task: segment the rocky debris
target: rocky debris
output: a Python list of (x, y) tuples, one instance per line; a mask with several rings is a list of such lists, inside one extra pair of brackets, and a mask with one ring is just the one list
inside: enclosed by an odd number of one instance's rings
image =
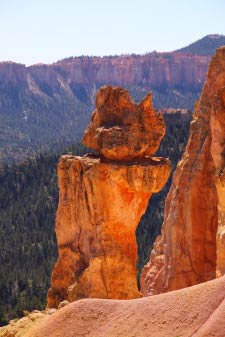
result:
[(58, 306), (58, 309), (60, 309), (64, 307), (70, 303), (71, 302), (65, 300), (61, 302), (60, 302)]
[(175, 337), (208, 337), (212, 336), (217, 337), (224, 337), (225, 325), (225, 277), (184, 289), (155, 296), (125, 301), (126, 300), (87, 299), (76, 301), (57, 311), (51, 315), (28, 327), (24, 326), (21, 334), (17, 334), (14, 326), (13, 334), (10, 325), (0, 329), (0, 336), (3, 337), (68, 337)]
[(39, 324), (42, 319), (47, 317), (48, 316), (53, 314), (57, 310), (52, 308), (53, 309), (47, 309), (43, 311), (35, 310), (31, 312), (25, 312), (26, 315), (20, 319), (15, 319), (10, 321), (8, 325), (3, 327), (0, 327), (0, 336), (3, 337), (21, 337), (25, 335), (29, 332), (29, 330), (34, 328), (37, 324)]
[[(165, 130), (165, 126), (162, 116), (156, 116), (152, 107), (150, 94), (138, 105), (134, 104), (127, 91), (121, 88), (108, 86), (101, 88), (97, 95), (97, 108), (91, 123), (84, 135), (84, 144), (98, 150), (100, 155), (87, 155), (83, 157), (68, 156), (62, 156), (58, 168), (58, 181), (60, 193), (56, 222), (56, 231), (59, 253), (59, 258), (53, 270), (50, 289), (48, 293), (48, 307), (57, 307), (60, 302), (64, 300), (72, 301), (89, 297), (123, 299), (141, 297), (137, 287), (136, 272), (136, 264), (137, 252), (135, 231), (141, 217), (145, 211), (151, 195), (160, 191), (168, 179), (171, 169), (169, 159), (145, 156), (156, 151)], [(113, 133), (118, 128), (125, 129), (118, 137)]]
[(156, 152), (165, 133), (166, 126), (161, 114), (155, 114), (152, 104), (152, 94), (148, 94), (141, 103), (135, 104), (130, 96), (128, 91), (118, 87), (104, 86), (98, 92), (96, 98), (96, 109), (93, 113), (91, 122), (84, 134), (83, 139), (83, 143), (88, 147), (96, 150), (104, 157), (111, 160), (123, 160), (127, 161), (152, 155)]
[(149, 262), (142, 271), (141, 282), (142, 294), (150, 295), (194, 285), (225, 274), (225, 219), (224, 215), (225, 207), (224, 201), (225, 197), (224, 173), (225, 163), (224, 157), (225, 141), (225, 47), (220, 47), (210, 62), (206, 81), (200, 100), (196, 105), (193, 120), (191, 124), (189, 141), (182, 159), (178, 165), (173, 177), (172, 185), (166, 200), (165, 214), (162, 235), (157, 240), (152, 251)]

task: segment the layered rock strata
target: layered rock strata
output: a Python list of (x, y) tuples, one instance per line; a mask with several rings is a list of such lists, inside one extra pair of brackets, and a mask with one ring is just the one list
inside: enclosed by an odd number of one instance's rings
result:
[(164, 222), (161, 236), (157, 239), (150, 257), (149, 263), (144, 267), (141, 277), (141, 286), (143, 295), (150, 295), (186, 287), (212, 279), (225, 273), (225, 188), (224, 169), (225, 163), (224, 159), (225, 137), (225, 46), (218, 49), (216, 54), (212, 59), (209, 66), (207, 77), (200, 100), (196, 107), (190, 129), (190, 137), (184, 154), (174, 174), (172, 185), (166, 200)]
[[(60, 193), (56, 222), (56, 231), (59, 253), (59, 257), (52, 274), (51, 287), (48, 294), (48, 307), (56, 307), (64, 299), (71, 301), (88, 297), (124, 299), (135, 298), (140, 296), (137, 286), (136, 277), (136, 261), (137, 253), (135, 231), (141, 217), (145, 211), (151, 194), (160, 191), (168, 179), (170, 172), (170, 163), (168, 159), (162, 158), (151, 158), (144, 153), (137, 159), (135, 150), (133, 154), (129, 154), (130, 161), (126, 161), (118, 155), (120, 160), (108, 160), (99, 149), (100, 155), (88, 155), (81, 157), (67, 155), (61, 157), (58, 167), (58, 181)], [(131, 102), (128, 92), (118, 88), (105, 87), (98, 92), (97, 103), (101, 97), (105, 103), (103, 108), (105, 121), (97, 132), (107, 129), (110, 133), (107, 139), (108, 149), (120, 154), (121, 144), (116, 141), (109, 141), (115, 129), (115, 123), (119, 121), (122, 129), (124, 122), (124, 118), (137, 118), (133, 115), (138, 112), (139, 125), (135, 126), (144, 133), (147, 126), (143, 122), (143, 120), (152, 120), (153, 110), (149, 96), (140, 104), (149, 103), (140, 110), (140, 106), (133, 103), (133, 110), (129, 111), (126, 104), (122, 104), (125, 95), (127, 101)], [(128, 136), (125, 131), (123, 152), (130, 147), (126, 140), (132, 138), (132, 131), (127, 127)], [(157, 116), (159, 120), (158, 134), (162, 135), (165, 131), (165, 126), (161, 116)], [(92, 138), (88, 136), (90, 146), (96, 142), (94, 134)], [(107, 98), (110, 91), (112, 93), (109, 106), (107, 104)], [(142, 147), (142, 142), (147, 143), (146, 139), (140, 138), (140, 147)], [(88, 128), (87, 133), (95, 122), (94, 120)], [(99, 110), (97, 106), (95, 117)], [(111, 118), (118, 115), (118, 119)], [(145, 136), (149, 138), (147, 130)], [(115, 101), (111, 98), (115, 95)], [(139, 137), (136, 132), (135, 137)], [(110, 130), (109, 119), (111, 124)]]

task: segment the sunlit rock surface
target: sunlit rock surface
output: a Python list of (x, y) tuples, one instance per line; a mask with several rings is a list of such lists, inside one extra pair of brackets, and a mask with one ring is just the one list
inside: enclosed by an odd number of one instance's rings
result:
[[(127, 91), (117, 87), (102, 87), (97, 95), (97, 109), (94, 115), (94, 121), (87, 129), (84, 135), (85, 144), (98, 150), (101, 155), (87, 155), (83, 157), (68, 156), (62, 156), (58, 166), (58, 181), (60, 193), (56, 224), (56, 231), (59, 253), (59, 257), (52, 274), (51, 287), (48, 294), (48, 307), (56, 307), (64, 299), (72, 301), (87, 297), (125, 299), (141, 297), (137, 287), (136, 270), (137, 249), (135, 231), (141, 217), (145, 211), (152, 193), (156, 193), (162, 189), (168, 179), (171, 169), (169, 160), (164, 158), (152, 157), (145, 155), (155, 152), (165, 131), (165, 125), (161, 115), (156, 116), (152, 107), (150, 93), (138, 106), (133, 103)], [(119, 145), (110, 130), (106, 141), (99, 143), (96, 139), (99, 132), (105, 131), (105, 125), (121, 124), (125, 131), (119, 138)], [(92, 126), (96, 123), (95, 116), (99, 120), (104, 121), (100, 131)], [(129, 145), (133, 138), (133, 144), (140, 144), (138, 149)], [(108, 154), (112, 150), (114, 154), (110, 160)], [(141, 152), (142, 146), (146, 149)]]
[(144, 267), (141, 278), (142, 294), (150, 295), (186, 287), (212, 279), (225, 274), (225, 181), (224, 177), (225, 155), (225, 46), (217, 50), (216, 54), (212, 59), (209, 66), (207, 77), (199, 103), (195, 106), (195, 111), (191, 125), (189, 140), (184, 154), (174, 174), (172, 185), (166, 200), (165, 214), (162, 235), (157, 240), (152, 251), (149, 263)]
[(148, 94), (140, 104), (135, 104), (130, 96), (128, 91), (118, 87), (105, 86), (101, 88), (97, 94), (96, 101), (96, 109), (93, 113), (91, 122), (85, 132), (83, 138), (83, 143), (88, 147), (96, 150), (107, 159), (114, 160), (131, 160), (151, 155), (156, 152), (165, 133), (165, 123), (161, 114), (156, 114), (152, 105), (152, 95)]

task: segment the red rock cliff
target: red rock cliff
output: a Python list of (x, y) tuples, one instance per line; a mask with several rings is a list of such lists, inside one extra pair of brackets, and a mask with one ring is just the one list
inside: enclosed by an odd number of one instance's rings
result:
[(185, 287), (209, 280), (225, 273), (225, 219), (224, 215), (225, 207), (224, 169), (225, 119), (225, 46), (218, 49), (216, 54), (212, 59), (209, 66), (207, 77), (199, 103), (196, 107), (191, 127), (189, 140), (184, 154), (174, 174), (172, 185), (166, 200), (165, 214), (162, 235), (157, 239), (150, 257), (150, 262), (144, 267), (141, 278), (141, 287), (144, 295), (150, 295)]
[[(113, 160), (105, 158), (101, 145), (98, 149), (101, 155), (88, 155), (83, 157), (67, 156), (62, 157), (58, 166), (58, 176), (60, 196), (56, 222), (56, 230), (59, 252), (59, 257), (52, 274), (51, 288), (48, 295), (48, 307), (55, 307), (64, 299), (71, 301), (82, 298), (89, 297), (124, 299), (139, 297), (136, 280), (136, 257), (137, 253), (135, 231), (140, 219), (146, 208), (151, 194), (159, 191), (167, 181), (170, 171), (170, 161), (163, 158), (149, 158), (144, 151), (137, 159), (137, 148), (128, 149), (130, 142), (126, 143), (126, 139), (131, 139), (133, 129), (124, 125), (131, 125), (135, 119), (135, 142), (139, 139), (139, 151), (148, 141), (152, 120), (154, 120), (153, 131), (154, 136), (160, 135), (159, 139), (155, 139), (154, 146), (157, 148), (165, 131), (165, 125), (161, 116), (154, 113), (149, 95), (138, 105), (134, 104), (127, 91), (120, 88), (103, 87), (97, 95), (97, 107), (94, 117), (84, 136), (84, 143), (95, 148), (95, 136), (105, 132), (108, 136), (104, 148), (118, 154), (119, 161), (113, 156)], [(113, 135), (118, 128), (123, 129), (124, 137), (123, 151), (120, 151), (121, 145)], [(96, 120), (100, 120), (101, 111), (104, 111), (104, 122), (96, 124)], [(120, 154), (129, 152), (129, 161)], [(116, 120), (115, 116), (122, 117)], [(89, 133), (91, 129), (91, 137)]]
[[(48, 69), (51, 71), (58, 71), (70, 81), (73, 81), (78, 84), (91, 84), (95, 83), (98, 86), (104, 83), (116, 83), (124, 86), (137, 85), (141, 83), (144, 86), (154, 88), (161, 88), (162, 86), (175, 87), (179, 87), (185, 84), (185, 86), (201, 87), (204, 82), (208, 63), (210, 58), (205, 56), (177, 53), (160, 53), (155, 52), (144, 55), (107, 57), (80, 57), (63, 60), (53, 65)], [(36, 66), (29, 67), (30, 72), (38, 74)]]
[(217, 54), (212, 59), (209, 70), (208, 77), (212, 80), (209, 81), (207, 89), (210, 102), (210, 124), (212, 135), (211, 152), (215, 167), (215, 181), (218, 197), (218, 219), (217, 242), (217, 266), (216, 275), (219, 277), (225, 274), (225, 47), (222, 47), (217, 50)]

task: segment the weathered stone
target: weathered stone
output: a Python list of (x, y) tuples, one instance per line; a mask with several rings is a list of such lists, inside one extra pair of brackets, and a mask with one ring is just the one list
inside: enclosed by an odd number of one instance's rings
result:
[(86, 145), (99, 151), (100, 155), (87, 155), (83, 157), (67, 156), (62, 157), (58, 166), (58, 181), (60, 193), (56, 222), (56, 231), (59, 253), (59, 258), (53, 270), (50, 289), (48, 293), (48, 307), (57, 307), (60, 302), (64, 300), (73, 301), (78, 299), (90, 297), (124, 299), (135, 298), (140, 296), (137, 286), (136, 273), (136, 264), (137, 252), (135, 230), (152, 194), (160, 191), (168, 179), (171, 169), (169, 160), (164, 158), (151, 158), (147, 155), (157, 150), (161, 139), (165, 131), (165, 124), (161, 115), (156, 116), (152, 107), (152, 103), (150, 94), (138, 105), (134, 104), (128, 92), (118, 87), (107, 86), (100, 89), (97, 95), (96, 103), (97, 107), (93, 115), (91, 123), (85, 132), (83, 140)]
[(83, 143), (90, 148), (97, 150), (102, 156), (111, 160), (131, 160), (151, 155), (156, 152), (165, 133), (165, 123), (161, 114), (155, 114), (152, 104), (152, 95), (148, 94), (139, 105), (135, 104), (130, 96), (128, 91), (118, 87), (104, 86), (98, 92), (96, 98), (96, 109), (93, 113), (91, 122), (84, 134), (83, 139)]
[(157, 240), (152, 251), (149, 263), (144, 267), (141, 278), (142, 291), (145, 296), (185, 287), (209, 280), (217, 276), (225, 275), (225, 181), (224, 177), (225, 157), (225, 47), (218, 49), (210, 63), (207, 78), (199, 103), (195, 108), (195, 112), (191, 126), (189, 140), (184, 154), (174, 174), (172, 185), (166, 200), (165, 214), (162, 235)]
[(87, 297), (126, 299), (140, 297), (137, 287), (136, 276), (136, 257), (137, 253), (135, 231), (140, 219), (146, 208), (151, 194), (159, 191), (167, 181), (170, 171), (170, 163), (167, 159), (159, 158), (147, 158), (143, 161), (123, 162), (105, 162), (94, 156), (89, 155), (84, 157), (66, 156), (62, 157), (58, 166), (58, 176), (60, 196), (56, 222), (56, 232), (59, 250), (59, 258), (53, 270), (51, 286), (48, 296), (48, 307), (56, 307), (64, 299), (71, 301)]
[(210, 143), (211, 137), (208, 131), (208, 125), (209, 121), (202, 116), (196, 114), (191, 125), (191, 131), (189, 141), (185, 153), (174, 174), (171, 188), (166, 199), (164, 222), (162, 232), (162, 236), (158, 238), (154, 246), (151, 254), (150, 261), (143, 269), (141, 277), (141, 290), (144, 295), (150, 295), (186, 287), (215, 278), (216, 262), (216, 242), (217, 220), (217, 198), (216, 191), (213, 180), (214, 171), (214, 167), (210, 152)]
[(208, 76), (207, 95), (208, 93), (210, 108), (210, 124), (212, 135), (211, 152), (215, 167), (215, 178), (214, 180), (216, 185), (218, 197), (218, 220), (217, 243), (217, 264), (216, 275), (219, 277), (225, 274), (225, 47), (220, 47), (217, 51), (216, 55), (212, 58), (209, 69)]

